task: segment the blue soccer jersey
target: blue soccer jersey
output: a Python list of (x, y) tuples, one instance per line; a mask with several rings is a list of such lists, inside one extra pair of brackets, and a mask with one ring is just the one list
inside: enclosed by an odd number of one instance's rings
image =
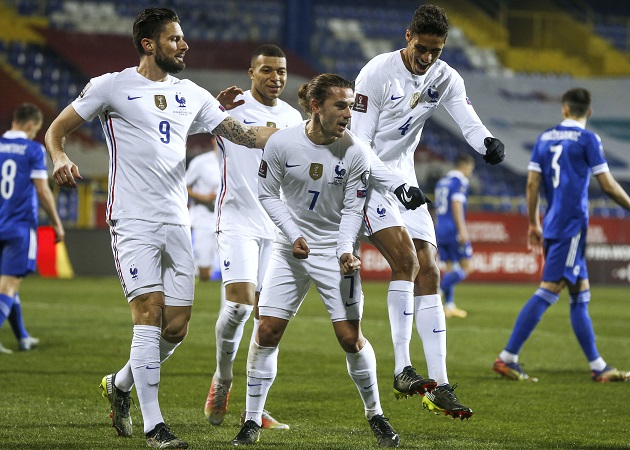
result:
[(572, 237), (588, 226), (588, 188), (591, 174), (596, 175), (609, 171), (603, 152), (600, 138), (596, 134), (585, 129), (583, 123), (567, 119), (560, 124), (542, 133), (535, 144), (528, 170), (541, 173), (548, 208), (543, 220), (543, 238), (548, 239), (559, 239)]
[(457, 170), (451, 170), (442, 178), (438, 182), (435, 189), (436, 233), (436, 238), (439, 245), (450, 242), (457, 242), (457, 237), (458, 231), (451, 206), (453, 200), (461, 202), (465, 212), (466, 207), (469, 182), (468, 178), (461, 172)]
[(36, 228), (38, 221), (38, 205), (36, 193), (32, 179), (39, 178), (45, 180), (48, 176), (46, 167), (45, 150), (42, 145), (34, 141), (27, 139), (24, 132), (8, 131), (0, 139), (0, 236), (9, 237), (16, 233), (19, 228)]

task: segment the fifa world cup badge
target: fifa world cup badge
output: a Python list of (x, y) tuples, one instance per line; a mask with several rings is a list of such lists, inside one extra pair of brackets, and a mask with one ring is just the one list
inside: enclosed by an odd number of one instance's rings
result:
[(413, 109), (417, 106), (419, 102), (420, 96), (419, 92), (414, 92), (411, 98), (410, 103), (410, 107)]

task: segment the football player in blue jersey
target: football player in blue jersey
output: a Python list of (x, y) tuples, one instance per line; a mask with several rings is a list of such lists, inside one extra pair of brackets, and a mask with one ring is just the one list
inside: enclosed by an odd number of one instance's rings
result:
[[(29, 335), (24, 326), (18, 292), (22, 279), (30, 272), (35, 271), (37, 250), (38, 198), (47, 214), (54, 229), (57, 241), (64, 240), (64, 229), (55, 207), (55, 201), (49, 186), (44, 147), (33, 140), (42, 125), (43, 119), (41, 111), (34, 105), (25, 103), (21, 105), (14, 111), (11, 129), (5, 132), (0, 139), (0, 327), (8, 319), (18, 342), (19, 350), (30, 350), (38, 345), (39, 340)], [(0, 345), (0, 353), (12, 353), (12, 351)]]
[(439, 257), (446, 266), (445, 272), (441, 279), (440, 288), (443, 294), (445, 317), (467, 317), (467, 312), (457, 307), (454, 300), (454, 289), (455, 285), (466, 278), (470, 272), (470, 259), (472, 255), (472, 248), (466, 225), (465, 215), (469, 180), (475, 166), (474, 158), (467, 154), (461, 154), (455, 161), (453, 168), (442, 178), (438, 181), (435, 191), (436, 231)]
[[(560, 124), (543, 132), (539, 137), (534, 147), (530, 163), (526, 192), (529, 221), (528, 234), (528, 244), (531, 250), (544, 252), (545, 260), (541, 282), (537, 290), (520, 312), (508, 343), (493, 365), (493, 370), (508, 379), (538, 381), (524, 372), (518, 362), (519, 352), (549, 306), (557, 302), (563, 289), (568, 286), (570, 297), (570, 317), (573, 330), (590, 366), (593, 382), (626, 381), (630, 376), (630, 372), (624, 372), (608, 365), (600, 355), (596, 346), (594, 330), (587, 310), (591, 295), (585, 256), (586, 237), (588, 226), (588, 188), (591, 175), (595, 177), (603, 191), (613, 200), (625, 209), (630, 211), (630, 197), (611, 175), (598, 135), (585, 129), (586, 123), (592, 112), (590, 92), (582, 88), (575, 88), (567, 91), (561, 98), (563, 120)], [(541, 228), (539, 210), (539, 192), (542, 184), (548, 206)]]

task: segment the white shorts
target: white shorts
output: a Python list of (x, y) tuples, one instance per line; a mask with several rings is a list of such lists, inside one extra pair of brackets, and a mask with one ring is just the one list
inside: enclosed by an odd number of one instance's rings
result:
[(368, 237), (381, 230), (397, 226), (405, 226), (411, 238), (425, 241), (430, 243), (437, 248), (434, 224), (426, 204), (414, 210), (406, 210), (393, 194), (389, 192), (385, 192), (379, 189), (369, 189), (365, 208), (363, 232)]
[(190, 229), (188, 225), (176, 225), (132, 219), (111, 220), (110, 229), (112, 250), (117, 271), (126, 297), (130, 301), (137, 296), (148, 292), (159, 291), (164, 293), (165, 304), (169, 306), (192, 306), (194, 295), (195, 274)]
[(362, 316), (364, 300), (361, 286), (360, 271), (356, 271), (351, 275), (344, 275), (340, 272), (338, 260), (335, 253), (327, 254), (314, 254), (312, 251), (306, 259), (298, 259), (293, 256), (292, 251), (276, 244), (273, 249), (258, 306), (261, 315), (281, 318), (287, 320), (292, 316), (296, 314), (312, 284), (316, 287), (333, 322), (349, 320), (360, 320)]
[(194, 227), (192, 230), (193, 254), (194, 252), (195, 263), (197, 268), (207, 268), (211, 267), (215, 264), (218, 248), (216, 234), (214, 228), (202, 227)]
[(271, 254), (273, 240), (258, 237), (250, 236), (241, 233), (228, 231), (222, 231), (217, 234), (218, 247), (223, 284), (226, 285), (239, 282), (248, 282), (256, 285), (256, 292), (260, 292)]

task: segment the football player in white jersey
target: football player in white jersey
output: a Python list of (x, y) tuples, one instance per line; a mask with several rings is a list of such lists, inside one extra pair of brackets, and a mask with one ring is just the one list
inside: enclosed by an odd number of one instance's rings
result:
[[(216, 367), (204, 408), (204, 413), (211, 424), (218, 425), (222, 423), (226, 413), (233, 379), (232, 369), (242, 337), (244, 326), (257, 302), (270, 255), (272, 242), (275, 235), (275, 226), (258, 200), (258, 171), (263, 153), (262, 148), (251, 152), (237, 144), (218, 138), (221, 186), (216, 202), (216, 228), (222, 277), (225, 288), (225, 302), (216, 323)], [(251, 89), (244, 92), (237, 88), (240, 94), (229, 102), (237, 106), (229, 111), (231, 116), (245, 124), (267, 127), (283, 128), (300, 123), (303, 119), (299, 111), (279, 98), (287, 82), (287, 63), (285, 53), (276, 45), (262, 45), (254, 50), (248, 72), (251, 79)], [(288, 425), (279, 423), (266, 410), (263, 415), (263, 428), (278, 429), (288, 429)], [(257, 311), (254, 311), (253, 337), (258, 327)], [(218, 100), (224, 96), (219, 93)]]
[[(491, 164), (501, 163), (505, 153), (503, 144), (491, 134), (481, 122), (466, 95), (463, 79), (456, 71), (439, 59), (448, 35), (448, 21), (443, 9), (433, 5), (423, 5), (417, 9), (406, 35), (407, 46), (401, 50), (378, 55), (366, 64), (356, 79), (356, 97), (351, 128), (356, 135), (367, 142), (386, 165), (404, 177), (409, 185), (417, 186), (413, 158), (425, 122), (439, 105), (444, 105), (461, 129), (468, 143)], [(472, 416), (472, 410), (460, 403), (448, 381), (446, 366), (446, 332), (443, 307), (439, 293), (439, 270), (436, 263), (436, 243), (433, 223), (426, 206), (412, 211), (400, 210), (391, 195), (376, 188), (371, 190), (366, 205), (366, 222), (367, 234), (392, 267), (392, 276), (387, 299), (395, 355), (394, 390), (397, 397), (422, 393), (423, 379), (412, 367), (409, 348), (415, 314), (417, 330), (422, 340), (429, 376), (438, 382), (438, 388), (423, 397), (423, 406), (463, 419)]]
[(215, 202), (221, 181), (220, 179), (216, 140), (214, 136), (210, 134), (210, 149), (196, 156), (189, 162), (186, 172), (186, 181), (188, 194), (194, 257), (195, 261), (196, 271), (200, 280), (207, 281), (211, 279), (211, 273), (217, 266), (218, 252), (214, 228), (216, 223)]
[(281, 130), (267, 143), (259, 171), (259, 199), (278, 229), (259, 302), (260, 326), (248, 354), (246, 413), (244, 424), (232, 443), (236, 445), (251, 445), (258, 441), (262, 424), (262, 414), (267, 395), (277, 373), (278, 345), (291, 317), (296, 314), (311, 285), (315, 285), (329, 313), (337, 339), (345, 352), (348, 371), (362, 398), (366, 417), (380, 445), (398, 447), (399, 436), (383, 415), (379, 397), (374, 349), (362, 334), (360, 325), (363, 303), (359, 269), (361, 261), (354, 255), (355, 243), (361, 226), (370, 169), (369, 148), (348, 131), (354, 97), (352, 83), (333, 73), (317, 76), (299, 89), (300, 103), (311, 118), (307, 122)]
[(134, 326), (129, 361), (119, 372), (104, 377), (101, 386), (111, 405), (113, 425), (121, 436), (132, 435), (132, 422), (129, 414), (130, 390), (135, 382), (148, 446), (163, 448), (187, 448), (187, 443), (174, 435), (165, 424), (158, 403), (160, 367), (186, 335), (194, 294), (194, 264), (191, 241), (185, 177), (186, 137), (192, 131), (209, 131), (250, 148), (262, 148), (275, 129), (267, 127), (252, 127), (230, 117), (210, 93), (188, 80), (172, 77), (185, 67), (184, 56), (188, 48), (176, 12), (166, 8), (148, 8), (140, 13), (133, 24), (133, 40), (140, 57), (139, 66), (93, 78), (75, 101), (61, 112), (46, 132), (46, 145), (54, 165), (53, 178), (59, 186), (74, 188), (81, 177), (78, 168), (64, 152), (64, 143), (68, 135), (86, 121), (98, 116), (102, 124), (110, 155), (107, 219), (110, 226), (115, 263), (131, 312)]

